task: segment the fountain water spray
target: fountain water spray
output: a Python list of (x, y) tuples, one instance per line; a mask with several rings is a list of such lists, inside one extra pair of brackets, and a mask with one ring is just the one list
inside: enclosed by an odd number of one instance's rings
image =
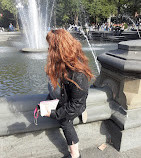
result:
[(53, 11), (55, 2), (55, 0), (53, 0), (53, 2), (51, 12), (49, 23), (49, 28), (50, 28), (52, 16)]
[(139, 38), (141, 38), (141, 34), (140, 36), (139, 30), (135, 23), (129, 16), (125, 15), (122, 16), (130, 20), (134, 25), (136, 27)]
[[(46, 35), (51, 24), (52, 13), (53, 11), (55, 0), (53, 2), (51, 9), (49, 8), (49, 0), (41, 1), (43, 0), (28, 0), (26, 3), (22, 0), (16, 0), (17, 2), (17, 6), (23, 29), (24, 33), (26, 37), (28, 46), (27, 47), (34, 50), (39, 49), (44, 49), (47, 47), (46, 40)], [(48, 23), (48, 19), (50, 19), (49, 21)], [(51, 10), (51, 12), (49, 11)], [(50, 12), (50, 15), (49, 13)]]
[(81, 11), (82, 8), (83, 11), (82, 11), (84, 14), (82, 15), (85, 15), (84, 17), (82, 17), (81, 13), (80, 11), (80, 17), (81, 21), (77, 21), (80, 23), (81, 27), (80, 26), (80, 31), (86, 40), (91, 51), (92, 55), (94, 59), (94, 63), (95, 62), (98, 73), (100, 74), (100, 68), (98, 63), (97, 58), (95, 51), (96, 50), (93, 51), (92, 47), (88, 39), (88, 38), (83, 29), (82, 20), (83, 19), (85, 20), (85, 25), (87, 22), (86, 17), (87, 17), (85, 14), (86, 14), (85, 11), (85, 10), (82, 4), (83, 4), (81, 0), (79, 0), (80, 7), (79, 5)]
[(83, 29), (80, 29), (81, 32), (85, 38), (89, 46), (93, 56), (97, 69), (97, 70), (100, 75), (100, 68), (97, 60), (96, 53), (94, 51), (96, 50), (93, 51), (92, 47), (88, 39), (88, 38), (85, 33)]

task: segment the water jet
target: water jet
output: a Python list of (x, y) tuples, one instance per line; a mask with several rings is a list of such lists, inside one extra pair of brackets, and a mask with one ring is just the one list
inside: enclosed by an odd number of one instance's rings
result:
[(53, 0), (53, 4), (48, 0), (45, 1), (29, 0), (26, 2), (25, 2), (21, 0), (17, 0), (17, 6), (19, 14), (20, 19), (22, 24), (23, 31), (26, 38), (26, 42), (24, 41), (27, 45), (27, 47), (21, 50), (24, 52), (40, 52), (45, 51), (43, 50), (47, 48), (46, 37), (48, 31), (49, 31), (51, 24), (52, 13), (54, 8), (54, 4), (55, 0)]

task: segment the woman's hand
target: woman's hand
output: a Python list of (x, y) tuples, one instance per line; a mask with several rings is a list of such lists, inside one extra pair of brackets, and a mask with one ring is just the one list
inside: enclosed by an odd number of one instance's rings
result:
[(45, 116), (50, 117), (51, 113), (51, 110), (48, 106), (46, 107), (47, 113)]

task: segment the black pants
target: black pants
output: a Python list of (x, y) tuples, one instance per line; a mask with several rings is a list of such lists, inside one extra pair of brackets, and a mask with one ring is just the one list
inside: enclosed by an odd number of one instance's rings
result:
[[(67, 141), (67, 144), (70, 145), (78, 143), (79, 141), (78, 137), (73, 125), (73, 120), (70, 120), (65, 118), (65, 119), (60, 120), (59, 122), (64, 134)], [(49, 95), (51, 94), (49, 94), (46, 99), (47, 100), (52, 100), (52, 97)]]
[(78, 143), (79, 141), (78, 137), (73, 125), (73, 120), (63, 119), (59, 121), (64, 134), (67, 141), (68, 146), (69, 145), (72, 145)]

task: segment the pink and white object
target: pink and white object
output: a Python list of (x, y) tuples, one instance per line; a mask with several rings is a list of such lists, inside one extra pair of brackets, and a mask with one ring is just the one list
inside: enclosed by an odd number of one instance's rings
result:
[(55, 110), (58, 104), (59, 100), (57, 99), (52, 100), (44, 101), (40, 102), (40, 113), (42, 117), (46, 115), (47, 115), (47, 108), (51, 110)]

